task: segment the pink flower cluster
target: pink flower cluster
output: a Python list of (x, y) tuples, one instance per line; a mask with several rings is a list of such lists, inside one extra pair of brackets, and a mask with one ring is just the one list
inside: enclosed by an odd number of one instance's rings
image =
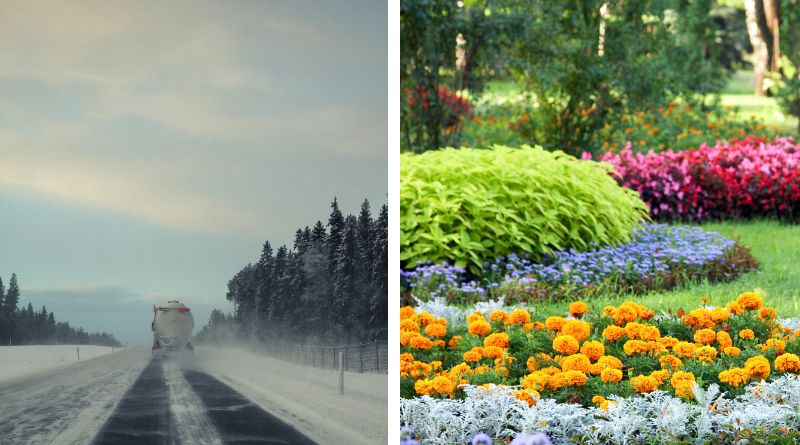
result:
[[(621, 185), (638, 191), (641, 197), (650, 207), (652, 217), (662, 220), (699, 221), (711, 219), (729, 219), (759, 217), (773, 217), (792, 220), (800, 220), (800, 146), (790, 137), (776, 137), (772, 142), (751, 135), (742, 139), (734, 138), (728, 141), (719, 141), (713, 148), (703, 144), (698, 148), (685, 151), (634, 153), (627, 147), (619, 153), (606, 152), (597, 159), (614, 165), (617, 180)], [(584, 153), (584, 158), (591, 159), (591, 155)]]

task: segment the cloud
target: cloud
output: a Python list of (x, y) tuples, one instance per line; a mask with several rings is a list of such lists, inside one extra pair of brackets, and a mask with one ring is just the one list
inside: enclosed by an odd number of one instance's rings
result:
[(0, 106), (0, 183), (33, 189), (53, 198), (117, 211), (170, 227), (262, 237), (312, 223), (336, 194), (354, 211), (365, 196), (378, 205), (386, 195), (387, 141), (385, 45), (378, 45), (386, 31), (376, 36), (375, 19), (385, 22), (385, 5), (376, 8), (367, 3), (341, 21), (341, 13), (324, 3), (288, 6), (246, 3), (188, 2), (111, 2), (45, 3), (19, 1), (0, 3)]

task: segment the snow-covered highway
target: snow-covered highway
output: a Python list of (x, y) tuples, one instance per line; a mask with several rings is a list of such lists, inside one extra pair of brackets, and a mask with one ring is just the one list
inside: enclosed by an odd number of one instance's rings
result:
[(336, 372), (305, 368), (239, 350), (199, 348), (194, 356), (165, 359), (151, 359), (149, 348), (132, 348), (29, 375), (0, 380), (0, 444), (117, 444), (140, 443), (185, 444), (255, 444), (280, 443), (304, 445), (318, 443), (384, 443), (387, 439), (387, 375), (347, 375), (345, 395), (338, 395), (338, 380)]

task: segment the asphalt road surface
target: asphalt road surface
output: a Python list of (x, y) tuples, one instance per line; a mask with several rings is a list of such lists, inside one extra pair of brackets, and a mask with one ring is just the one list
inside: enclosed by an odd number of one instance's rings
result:
[(0, 444), (75, 444), (114, 445), (132, 444), (265, 445), (314, 445), (311, 440), (212, 376), (183, 366), (182, 359), (156, 357), (150, 360), (149, 350), (133, 349), (86, 361), (61, 370), (0, 382)]

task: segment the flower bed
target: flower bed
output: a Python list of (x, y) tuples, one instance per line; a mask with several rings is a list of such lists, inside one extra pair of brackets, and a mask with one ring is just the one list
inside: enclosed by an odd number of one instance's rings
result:
[(401, 422), (411, 425), (424, 443), (468, 443), (479, 432), (500, 439), (513, 437), (515, 432), (545, 432), (554, 443), (563, 443), (576, 436), (593, 443), (614, 443), (742, 437), (762, 429), (792, 425), (800, 420), (800, 380), (794, 375), (800, 372), (800, 332), (781, 325), (774, 309), (764, 306), (761, 295), (747, 291), (723, 307), (701, 307), (688, 311), (660, 314), (631, 301), (593, 314), (583, 302), (572, 302), (564, 316), (531, 315), (527, 309), (497, 310), (488, 314), (473, 312), (456, 324), (435, 313), (419, 312), (409, 306), (401, 308)]
[[(712, 147), (702, 144), (700, 148), (681, 152), (668, 151), (659, 153), (635, 154), (629, 149), (616, 153), (608, 152), (599, 156), (599, 160), (613, 164), (620, 184), (637, 191), (650, 208), (653, 218), (672, 221), (700, 221), (714, 219), (773, 217), (796, 221), (800, 218), (800, 146), (791, 138), (776, 137), (772, 142), (750, 136), (740, 140), (721, 141)], [(592, 158), (587, 154), (583, 158)]]
[(401, 284), (405, 293), (421, 300), (444, 298), (451, 302), (479, 301), (494, 297), (520, 301), (542, 298), (559, 298), (566, 295), (583, 297), (602, 292), (642, 292), (653, 289), (665, 289), (690, 279), (707, 278), (712, 281), (729, 280), (742, 273), (757, 267), (757, 263), (746, 248), (713, 232), (707, 232), (695, 227), (649, 225), (635, 231), (632, 242), (612, 247), (598, 247), (587, 252), (563, 251), (547, 256), (543, 263), (535, 263), (526, 256), (511, 255), (497, 259), (494, 263), (484, 263), (484, 269), (476, 280), (469, 280), (465, 269), (445, 264), (419, 265), (415, 270), (401, 271)]

